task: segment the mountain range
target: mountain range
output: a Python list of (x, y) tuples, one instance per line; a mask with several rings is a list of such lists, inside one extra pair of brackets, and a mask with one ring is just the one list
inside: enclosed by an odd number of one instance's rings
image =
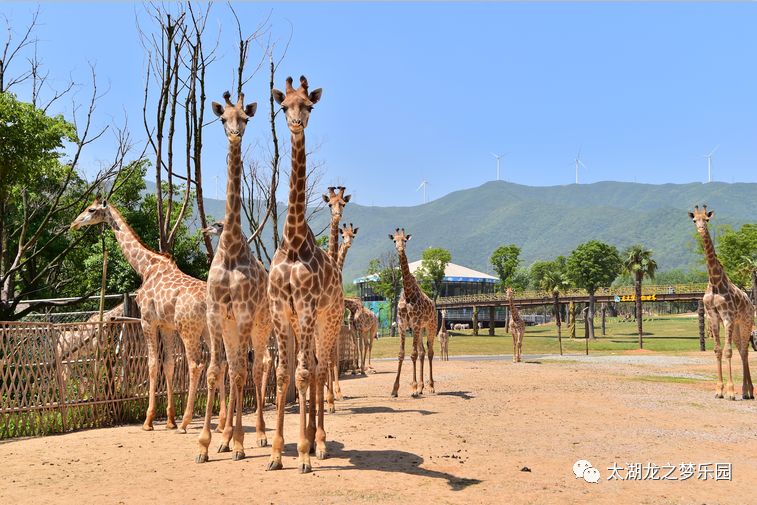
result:
[[(387, 235), (399, 226), (413, 235), (406, 252), (410, 261), (419, 259), (423, 250), (429, 247), (443, 247), (451, 252), (453, 262), (484, 272), (493, 273), (489, 260), (491, 253), (500, 245), (515, 244), (521, 248), (521, 265), (527, 268), (533, 261), (552, 259), (558, 255), (568, 255), (578, 244), (595, 239), (612, 244), (621, 249), (637, 242), (652, 249), (660, 270), (697, 267), (703, 268), (695, 244), (695, 229), (686, 212), (696, 205), (706, 204), (715, 211), (710, 230), (727, 224), (735, 228), (757, 219), (757, 183), (700, 183), (655, 185), (620, 182), (601, 182), (590, 184), (538, 187), (493, 180), (478, 187), (453, 192), (426, 204), (404, 207), (364, 206), (352, 201), (345, 208), (343, 222), (352, 222), (359, 230), (345, 264), (344, 279), (346, 284), (363, 274), (370, 260), (394, 248)], [(205, 199), (206, 213), (218, 218), (224, 214), (225, 201)], [(315, 213), (311, 226), (316, 233), (329, 225), (328, 208)], [(279, 214), (284, 215), (285, 207), (282, 203)]]

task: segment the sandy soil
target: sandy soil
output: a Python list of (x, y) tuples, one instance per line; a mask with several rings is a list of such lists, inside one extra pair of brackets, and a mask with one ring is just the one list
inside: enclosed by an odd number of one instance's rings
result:
[[(711, 352), (674, 358), (637, 356), (558, 360), (542, 357), (517, 365), (504, 360), (435, 362), (437, 393), (417, 399), (409, 397), (407, 361), (398, 400), (388, 398), (396, 361), (376, 362), (377, 374), (362, 378), (348, 378), (341, 383), (348, 398), (337, 405), (337, 413), (327, 416), (329, 459), (314, 462), (314, 473), (301, 476), (296, 469), (297, 416), (287, 413), (285, 470), (265, 473), (270, 448), (253, 448), (254, 436), (249, 429), (245, 440), (247, 459), (234, 463), (228, 454), (211, 453), (212, 461), (201, 466), (194, 463), (199, 422), (193, 423), (188, 435), (178, 435), (157, 424), (154, 433), (141, 432), (139, 425), (87, 431), (58, 436), (0, 443), (0, 503), (222, 503), (431, 503), (510, 503), (757, 504), (757, 402), (715, 400)], [(701, 480), (671, 481), (607, 481), (610, 465), (658, 464), (731, 462), (732, 481)], [(593, 485), (573, 476), (572, 465), (581, 458), (590, 461), (601, 473), (601, 481)], [(666, 382), (661, 376), (684, 377), (685, 383)], [(273, 423), (272, 412), (266, 414), (269, 430)], [(248, 428), (253, 420), (249, 414), (244, 420)]]

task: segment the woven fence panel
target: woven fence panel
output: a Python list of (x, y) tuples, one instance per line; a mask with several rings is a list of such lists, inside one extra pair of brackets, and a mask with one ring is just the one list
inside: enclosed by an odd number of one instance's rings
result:
[[(103, 427), (143, 421), (148, 402), (149, 380), (147, 347), (138, 321), (129, 320), (100, 323), (0, 323), (0, 439), (60, 433), (85, 428)], [(188, 370), (182, 343), (176, 334), (161, 335), (160, 355), (174, 362), (173, 390), (175, 407), (179, 418), (185, 407), (188, 387)], [(157, 418), (166, 417), (166, 387), (162, 367), (159, 366), (156, 400)], [(243, 406), (249, 411), (255, 408), (252, 372), (252, 355), (250, 351)], [(207, 394), (205, 373), (206, 365), (203, 369), (194, 410), (195, 416), (204, 415)], [(275, 378), (276, 348), (270, 346), (274, 360), (267, 383), (266, 404), (275, 401)], [(203, 362), (207, 364), (209, 354), (206, 346), (203, 350)], [(216, 394), (216, 413), (219, 400)]]

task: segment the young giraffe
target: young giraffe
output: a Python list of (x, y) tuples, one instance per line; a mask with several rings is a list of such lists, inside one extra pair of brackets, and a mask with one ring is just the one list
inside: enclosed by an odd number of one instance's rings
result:
[(235, 411), (236, 420), (230, 414), (219, 452), (229, 451), (229, 444), (233, 438), (233, 460), (244, 459), (244, 433), (242, 425), (243, 390), (247, 375), (247, 350), (251, 343), (254, 351), (253, 375), (257, 412), (256, 438), (258, 447), (267, 446), (263, 415), (264, 393), (262, 389), (263, 374), (267, 364), (271, 359), (266, 345), (272, 328), (267, 293), (267, 275), (262, 263), (252, 256), (241, 228), (241, 174), (242, 166), (241, 143), (248, 120), (255, 115), (256, 103), (244, 105), (244, 94), (240, 93), (237, 103), (232, 104), (228, 90), (224, 94), (225, 106), (213, 101), (212, 110), (221, 121), (228, 141), (226, 205), (223, 230), (208, 274), (207, 289), (207, 323), (210, 336), (211, 357), (207, 375), (208, 397), (204, 426), (199, 437), (199, 451), (195, 462), (202, 463), (208, 461), (208, 448), (211, 440), (210, 425), (212, 406), (219, 369), (218, 362), (222, 345), (226, 352), (230, 379), (229, 414)]
[[(141, 325), (148, 347), (149, 393), (148, 408), (142, 430), (152, 431), (155, 411), (158, 364), (162, 363), (167, 386), (167, 429), (176, 429), (173, 397), (174, 349), (175, 339), (172, 332), (177, 331), (184, 344), (189, 371), (189, 393), (185, 410), (179, 429), (179, 433), (186, 433), (186, 429), (192, 418), (197, 389), (203, 366), (201, 362), (201, 343), (207, 332), (205, 320), (206, 304), (205, 299), (206, 283), (181, 272), (172, 259), (147, 247), (114, 206), (96, 200), (72, 222), (71, 229), (75, 230), (100, 223), (106, 223), (111, 227), (126, 259), (142, 280), (142, 285), (137, 292), (136, 301), (141, 311)], [(219, 427), (224, 426), (226, 415), (225, 394), (222, 392)], [(158, 357), (158, 338), (163, 335), (163, 356)]]
[[(353, 240), (357, 233), (358, 228), (354, 228), (351, 222), (349, 226), (345, 223), (339, 232), (342, 237), (342, 242), (339, 248), (337, 259), (337, 266), (340, 272), (343, 272), (343, 268), (346, 258), (347, 253), (351, 246)], [(355, 314), (351, 309), (345, 300), (345, 309), (350, 311), (349, 328), (350, 335), (358, 355), (353, 367), (353, 374), (359, 366), (360, 345), (359, 338), (356, 328), (355, 321)], [(329, 375), (338, 376), (338, 370), (339, 366), (336, 362), (334, 372)], [(342, 400), (341, 391), (337, 395), (337, 399)], [(335, 351), (334, 358), (336, 360), (340, 353)]]
[[(289, 381), (287, 370), (288, 356), (287, 333), (291, 327), (298, 344), (295, 384), (299, 395), (300, 429), (298, 445), (299, 469), (302, 473), (311, 472), (310, 449), (315, 441), (317, 459), (326, 458), (324, 419), (324, 388), (327, 378), (327, 364), (339, 334), (344, 310), (341, 273), (331, 257), (316, 245), (314, 236), (306, 221), (306, 156), (304, 132), (314, 105), (320, 100), (322, 92), (320, 88), (308, 93), (308, 81), (302, 75), (299, 89), (292, 88), (292, 77), (286, 79), (286, 93), (273, 89), (273, 97), (282, 107), (291, 133), (292, 159), (287, 217), (284, 225), (282, 241), (272, 260), (269, 278), (269, 293), (271, 301), (271, 311), (279, 352), (279, 361), (277, 369), (277, 423), (268, 470), (282, 469), (283, 431), (285, 396)], [(310, 391), (310, 405), (307, 411), (306, 391)], [(329, 392), (328, 405), (333, 408), (333, 398)]]
[(714, 339), (718, 378), (716, 388), (716, 398), (723, 398), (722, 350), (720, 340), (720, 326), (721, 320), (726, 333), (725, 348), (725, 356), (728, 366), (728, 382), (726, 388), (726, 393), (729, 399), (734, 400), (735, 396), (731, 365), (732, 351), (732, 343), (735, 343), (741, 357), (743, 368), (742, 399), (754, 399), (754, 390), (750, 374), (748, 358), (749, 345), (753, 323), (754, 307), (746, 294), (731, 282), (717, 257), (708, 229), (708, 223), (713, 215), (712, 211), (707, 212), (707, 205), (701, 211), (697, 205), (693, 213), (689, 211), (689, 216), (695, 224), (703, 243), (708, 272), (708, 284), (702, 301), (709, 320), (710, 332)]
[[(403, 281), (403, 290), (400, 296), (397, 307), (397, 321), (400, 338), (400, 347), (398, 368), (391, 396), (396, 397), (398, 393), (401, 371), (405, 353), (405, 332), (411, 329), (413, 337), (413, 350), (411, 356), (414, 366), (412, 388), (412, 396), (416, 397), (424, 392), (424, 358), (426, 353), (422, 338), (425, 331), (428, 345), (429, 375), (428, 388), (434, 394), (434, 386), (432, 362), (434, 353), (433, 345), (437, 330), (436, 326), (437, 322), (434, 305), (430, 298), (421, 291), (414, 276), (410, 273), (405, 252), (406, 242), (411, 239), (411, 234), (405, 234), (404, 228), (397, 228), (394, 235), (389, 234), (389, 238), (395, 243), (399, 258)], [(416, 359), (420, 353), (420, 385), (417, 381), (416, 368)]]
[(439, 332), (437, 336), (440, 340), (441, 356), (441, 360), (445, 361), (449, 360), (448, 350), (449, 334), (446, 325), (446, 316), (447, 312), (446, 309), (441, 309), (441, 326)]
[(521, 357), (522, 343), (525, 331), (525, 323), (521, 317), (520, 317), (518, 309), (515, 307), (513, 297), (513, 292), (512, 288), (507, 288), (506, 294), (510, 310), (510, 317), (508, 323), (508, 330), (511, 334), (513, 339), (513, 362), (521, 362)]
[(363, 306), (359, 299), (345, 299), (345, 306), (350, 312), (350, 316), (351, 322), (357, 336), (357, 347), (360, 361), (359, 366), (360, 374), (366, 375), (366, 357), (368, 361), (368, 368), (373, 368), (370, 361), (373, 341), (378, 329), (378, 319), (372, 311)]

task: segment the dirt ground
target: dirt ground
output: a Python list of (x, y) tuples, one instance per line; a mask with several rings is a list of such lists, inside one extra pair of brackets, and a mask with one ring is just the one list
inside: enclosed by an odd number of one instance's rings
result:
[[(347, 397), (326, 420), (329, 459), (313, 461), (314, 473), (302, 475), (296, 471), (297, 416), (289, 408), (285, 424), (285, 469), (275, 472), (264, 471), (271, 448), (253, 448), (252, 415), (245, 416), (247, 458), (235, 463), (228, 454), (211, 453), (211, 462), (201, 465), (193, 463), (200, 420), (194, 421), (188, 435), (177, 435), (158, 424), (154, 432), (142, 432), (138, 425), (0, 443), (0, 503), (222, 503), (431, 503), (448, 504), (473, 503), (752, 504), (757, 503), (757, 402), (717, 400), (714, 396), (714, 360), (710, 353), (674, 357), (638, 355), (558, 359), (538, 356), (518, 365), (502, 360), (457, 360), (435, 363), (436, 392), (417, 399), (408, 396), (412, 365), (406, 360), (399, 399), (388, 398), (397, 361), (376, 362), (377, 375), (343, 379), (342, 386)], [(731, 463), (733, 480), (697, 480), (607, 480), (614, 463), (625, 477), (629, 464), (664, 465)], [(596, 485), (574, 477), (572, 466), (578, 459), (589, 460), (601, 475)], [(270, 441), (273, 418), (271, 411), (266, 413)], [(215, 434), (212, 447), (220, 440)]]

